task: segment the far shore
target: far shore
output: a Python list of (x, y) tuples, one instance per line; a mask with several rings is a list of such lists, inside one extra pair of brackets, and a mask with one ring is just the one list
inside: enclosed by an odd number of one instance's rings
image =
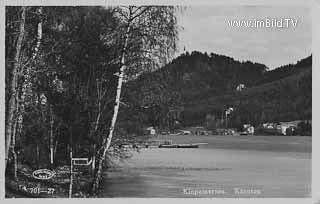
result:
[(257, 150), (289, 152), (312, 152), (312, 137), (308, 136), (273, 136), (243, 135), (236, 136), (228, 135), (157, 135), (152, 137), (148, 140), (171, 140), (175, 143), (209, 143), (206, 145), (202, 145), (201, 148), (211, 148), (234, 149), (253, 150)]

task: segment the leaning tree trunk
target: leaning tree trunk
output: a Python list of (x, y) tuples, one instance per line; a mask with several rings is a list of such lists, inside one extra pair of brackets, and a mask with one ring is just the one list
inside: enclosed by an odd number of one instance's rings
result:
[(17, 155), (15, 149), (15, 144), (16, 130), (17, 122), (15, 122), (13, 128), (12, 140), (11, 147), (11, 152), (13, 156), (14, 173), (14, 178), (17, 182), (18, 178), (17, 176), (18, 164)]
[(108, 137), (103, 139), (103, 152), (99, 160), (99, 164), (95, 180), (93, 186), (93, 193), (97, 190), (99, 186), (99, 182), (101, 178), (102, 172), (103, 163), (105, 162), (106, 154), (111, 144), (112, 139), (118, 114), (120, 103), (120, 99), (122, 86), (124, 75), (125, 67), (126, 69), (125, 60), (126, 52), (128, 44), (131, 25), (129, 24), (132, 22), (128, 21), (127, 29), (125, 35), (124, 44), (121, 53), (120, 67), (116, 93), (114, 109), (110, 127)]
[(16, 51), (15, 55), (13, 68), (11, 72), (12, 74), (12, 79), (10, 85), (10, 90), (11, 94), (8, 107), (8, 114), (6, 119), (5, 138), (6, 139), (5, 144), (5, 166), (7, 166), (7, 163), (11, 141), (12, 134), (14, 122), (14, 117), (17, 111), (17, 106), (16, 108), (17, 100), (16, 100), (18, 81), (18, 71), (20, 67), (20, 58), (23, 40), (23, 39), (25, 35), (25, 29), (26, 11), (26, 7), (22, 7), (21, 20), (20, 24), (19, 33), (16, 46)]
[[(14, 123), (12, 129), (12, 136), (10, 149), (13, 157), (13, 162), (14, 176), (14, 180), (18, 180), (17, 174), (18, 168), (18, 161), (17, 154), (15, 150), (16, 139), (17, 131), (18, 119), (16, 116), (14, 119)], [(16, 106), (16, 110), (19, 111), (19, 104), (17, 101)], [(19, 101), (18, 97), (18, 93), (16, 96), (16, 100)]]
[(13, 161), (14, 175), (14, 180), (18, 180), (17, 174), (18, 166), (18, 162), (17, 155), (15, 149), (16, 137), (17, 123), (17, 119), (15, 119), (12, 129), (13, 129), (12, 132), (12, 136), (11, 145), (10, 149), (13, 157)]

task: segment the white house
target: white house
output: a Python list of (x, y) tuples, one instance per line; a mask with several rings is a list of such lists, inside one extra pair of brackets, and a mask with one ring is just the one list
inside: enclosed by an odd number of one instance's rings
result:
[(243, 125), (244, 131), (248, 134), (252, 134), (253, 136), (254, 132), (254, 127), (250, 124), (245, 124)]
[(156, 133), (156, 131), (154, 127), (149, 127), (146, 129), (150, 135), (155, 135)]
[(239, 84), (236, 88), (237, 91), (243, 91), (241, 90), (245, 89), (245, 85), (243, 84)]

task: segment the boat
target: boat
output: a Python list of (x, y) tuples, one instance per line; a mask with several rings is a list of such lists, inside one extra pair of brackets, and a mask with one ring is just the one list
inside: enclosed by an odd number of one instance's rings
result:
[(177, 148), (199, 148), (199, 145), (193, 144), (180, 144), (180, 146), (179, 144)]

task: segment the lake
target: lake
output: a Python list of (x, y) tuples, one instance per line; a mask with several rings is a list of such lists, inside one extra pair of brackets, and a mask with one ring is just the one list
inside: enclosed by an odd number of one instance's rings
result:
[(183, 149), (147, 148), (143, 149), (139, 152), (132, 152), (132, 158), (123, 162), (115, 161), (116, 167), (105, 172), (105, 183), (99, 197), (195, 197), (309, 197), (311, 193), (311, 150), (312, 142), (311, 137), (275, 136), (207, 136), (179, 135), (177, 136), (159, 136), (154, 139), (169, 139), (176, 143), (209, 143), (198, 148)]

